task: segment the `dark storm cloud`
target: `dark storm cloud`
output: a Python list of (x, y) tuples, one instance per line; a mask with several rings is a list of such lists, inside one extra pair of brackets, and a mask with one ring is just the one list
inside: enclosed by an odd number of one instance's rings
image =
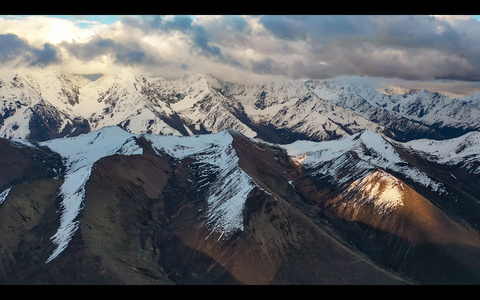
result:
[(285, 65), (281, 65), (277, 63), (275, 63), (272, 59), (268, 58), (266, 58), (262, 60), (251, 60), (250, 63), (251, 70), (255, 73), (260, 74), (276, 74), (287, 75), (287, 73), (285, 69), (286, 67)]
[[(177, 15), (172, 17), (158, 16), (145, 16), (137, 17), (127, 16), (122, 18), (122, 22), (126, 25), (133, 28), (137, 28), (149, 33), (156, 31), (166, 33), (170, 33), (174, 31), (179, 31), (186, 35), (192, 43), (192, 50), (203, 56), (218, 60), (218, 61), (229, 65), (238, 66), (238, 62), (232, 57), (223, 53), (220, 46), (215, 45), (211, 40), (211, 35), (205, 28), (200, 25), (193, 23), (193, 19), (188, 16), (183, 16)], [(228, 25), (238, 28), (242, 28), (244, 21), (240, 20), (234, 20)]]
[(5, 63), (13, 62), (24, 63), (33, 66), (42, 66), (59, 63), (61, 60), (56, 47), (48, 43), (44, 43), (43, 48), (37, 48), (30, 45), (27, 41), (20, 38), (14, 34), (0, 34), (0, 62)]
[(128, 27), (137, 28), (141, 29), (142, 31), (149, 32), (157, 30), (168, 31), (175, 30), (186, 31), (190, 31), (192, 26), (192, 19), (187, 16), (174, 16), (171, 18), (167, 18), (161, 15), (154, 15), (152, 16), (124, 16), (121, 18), (121, 22)]
[(31, 61), (31, 65), (47, 65), (54, 64), (60, 62), (59, 55), (57, 50), (56, 47), (48, 43), (43, 44), (43, 49), (39, 49), (33, 48), (32, 51), (33, 55), (34, 53), (34, 58), (32, 62)]
[[(306, 76), (316, 75), (318, 77), (337, 75), (351, 75), (395, 77), (413, 79), (443, 79), (480, 80), (480, 69), (476, 68), (480, 60), (480, 51), (479, 44), (480, 24), (472, 20), (459, 21), (453, 25), (447, 21), (431, 16), (410, 15), (404, 16), (397, 15), (391, 16), (291, 16), (261, 16), (259, 21), (269, 33), (278, 39), (292, 44), (302, 42), (306, 48), (305, 59), (311, 63), (303, 68)], [(292, 63), (292, 70), (298, 73), (300, 69), (298, 63)]]
[(224, 28), (228, 28), (234, 31), (235, 32), (245, 32), (249, 29), (249, 25), (245, 19), (243, 17), (239, 16), (222, 16), (221, 18), (223, 25), (224, 23)]
[(211, 57), (211, 56), (221, 58), (223, 59), (223, 55), (219, 47), (215, 45), (210, 45), (209, 40), (208, 33), (203, 29), (205, 28), (198, 26), (194, 26), (196, 27), (193, 27), (191, 38), (196, 48), (197, 47), (198, 47), (203, 55)]
[(0, 35), (0, 59), (3, 63), (14, 59), (26, 52), (30, 48), (27, 42), (21, 39), (17, 35), (11, 34)]
[(146, 53), (142, 50), (138, 44), (133, 41), (128, 43), (123, 43), (117, 42), (112, 39), (105, 39), (98, 37), (84, 43), (71, 42), (73, 43), (62, 42), (62, 46), (69, 50), (69, 52), (81, 60), (88, 61), (103, 55), (113, 55), (115, 58), (115, 62), (125, 64), (127, 65), (138, 64), (144, 61), (146, 57)]
[(279, 39), (296, 40), (308, 40), (313, 43), (329, 42), (351, 38), (361, 42), (373, 43), (379, 46), (404, 47), (436, 47), (446, 49), (458, 50), (461, 40), (461, 34), (451, 26), (448, 22), (440, 20), (432, 16), (408, 15), (404, 16), (400, 15), (376, 15), (372, 16), (360, 15), (324, 15), (292, 16), (261, 16), (258, 21), (270, 32)]
[(87, 38), (34, 47), (26, 41), (15, 35), (2, 35), (0, 42), (0, 61), (22, 60), (34, 65), (54, 63), (60, 61), (59, 49), (64, 49), (65, 61), (69, 54), (84, 63), (91, 61), (99, 64), (103, 55), (111, 58), (104, 61), (123, 65), (133, 65), (160, 72), (170, 72), (176, 68), (181, 72), (186, 70), (200, 72), (217, 72), (228, 75), (238, 72), (245, 78), (255, 75), (265, 78), (278, 75), (284, 78), (295, 78), (324, 79), (339, 76), (365, 76), (419, 80), (447, 79), (452, 80), (480, 80), (480, 23), (472, 19), (457, 20), (418, 15), (327, 15), (323, 15), (209, 16), (144, 16), (121, 16), (120, 22), (94, 34)]
[(260, 18), (260, 23), (277, 38), (290, 40), (305, 39), (307, 30), (304, 25), (301, 21), (301, 17), (295, 16), (288, 17), (282, 16), (264, 16)]
[(75, 42), (75, 41), (71, 43), (65, 42), (62, 43), (62, 46), (69, 50), (69, 52), (78, 58), (82, 60), (87, 61), (95, 58), (101, 55), (104, 55), (109, 53), (113, 50), (116, 43), (111, 39), (96, 38), (86, 43), (79, 43)]
[(327, 15), (321, 16), (309, 15), (305, 16), (289, 15), (285, 16), (277, 15), (267, 15), (259, 18), (259, 22), (270, 32), (277, 38), (291, 40), (302, 40), (311, 39), (317, 41), (323, 41), (340, 38), (344, 36), (349, 36), (362, 35), (367, 36), (372, 27), (372, 20), (367, 16), (357, 15), (359, 16), (347, 16)]
[[(309, 15), (305, 16), (291, 15), (275, 15), (259, 16), (256, 20), (266, 30), (262, 33), (252, 31), (249, 21), (256, 17), (230, 16), (213, 17), (207, 22), (195, 22), (190, 16), (144, 16), (138, 17), (128, 16), (121, 18), (126, 27), (135, 28), (150, 34), (156, 32), (167, 34), (177, 32), (183, 33), (190, 42), (192, 53), (226, 65), (250, 71), (256, 74), (289, 76), (295, 78), (326, 78), (344, 75), (371, 76), (412, 79), (458, 79), (479, 80), (480, 71), (473, 67), (480, 61), (477, 31), (466, 26), (462, 30), (445, 21), (432, 16), (406, 15), (381, 16), (355, 15)], [(251, 49), (256, 55), (251, 57), (242, 57), (238, 56), (242, 49)], [(478, 23), (470, 23), (473, 25), (479, 28)], [(468, 28), (469, 36), (464, 32)], [(265, 36), (254, 36), (261, 33)], [(268, 46), (263, 45), (264, 40)]]
[(131, 50), (129, 51), (117, 53), (116, 57), (116, 61), (128, 65), (141, 63), (145, 58), (146, 56), (145, 52), (136, 50)]

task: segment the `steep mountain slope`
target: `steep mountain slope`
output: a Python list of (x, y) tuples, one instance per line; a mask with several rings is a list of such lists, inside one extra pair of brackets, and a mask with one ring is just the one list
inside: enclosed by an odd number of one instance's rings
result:
[(190, 74), (174, 80), (149, 77), (131, 73), (125, 70), (116, 74), (107, 74), (94, 81), (89, 81), (83, 76), (68, 74), (52, 69), (22, 71), (4, 69), (0, 75), (0, 96), (3, 102), (0, 112), (0, 136), (7, 138), (28, 138), (39, 141), (60, 137), (77, 135), (108, 126), (119, 126), (134, 134), (147, 133), (184, 136), (201, 133), (215, 133), (229, 128), (237, 130), (249, 137), (258, 137), (270, 142), (289, 143), (299, 139), (321, 141), (348, 136), (366, 129), (382, 133), (399, 141), (423, 138), (433, 138), (438, 139), (454, 137), (479, 128), (480, 109), (475, 94), (468, 98), (450, 99), (441, 95), (423, 90), (402, 94), (386, 94), (365, 86), (357, 86), (336, 80), (271, 82), (261, 85), (251, 85), (223, 82), (208, 74)]
[[(15, 163), (15, 174), (1, 168), (0, 219), (1, 283), (98, 284), (411, 284), (476, 283), (480, 278), (480, 243), (476, 221), (468, 215), (463, 205), (475, 197), (444, 178), (442, 174), (433, 177), (427, 166), (431, 157), (420, 154), (414, 145), (436, 141), (396, 142), (371, 131), (365, 131), (337, 140), (319, 142), (301, 141), (286, 145), (273, 144), (249, 137), (236, 130), (187, 137), (129, 133), (115, 125), (80, 136), (39, 142), (0, 139), (4, 155), (0, 160), (6, 167)], [(466, 154), (478, 155), (473, 132), (460, 138), (444, 142)], [(470, 167), (461, 168), (463, 176), (472, 182), (478, 179)], [(480, 210), (478, 205), (469, 205), (468, 214), (478, 216)], [(13, 158), (19, 154), (26, 158), (16, 162)]]
[(264, 85), (244, 86), (240, 85), (227, 87), (229, 92), (242, 106), (235, 111), (236, 115), (243, 118), (247, 124), (257, 132), (258, 137), (267, 141), (284, 143), (294, 141), (298, 139), (327, 140), (349, 135), (365, 129), (384, 132), (385, 128), (367, 120), (363, 117), (323, 99), (318, 98), (306, 88), (303, 82), (274, 82)]
[(78, 102), (78, 88), (85, 83), (85, 78), (66, 74), (54, 71), (45, 73), (27, 72), (12, 72), (8, 70), (1, 70), (0, 85), (2, 105), (0, 112), (0, 136), (6, 138), (24, 138), (28, 137), (34, 140), (42, 140), (83, 133), (89, 131), (88, 122), (70, 111), (70, 107)]
[(83, 200), (85, 195), (85, 185), (90, 177), (91, 170), (95, 162), (104, 157), (116, 154), (128, 155), (141, 154), (142, 150), (136, 145), (130, 134), (117, 127), (106, 128), (106, 127), (96, 132), (68, 139), (56, 139), (43, 142), (39, 145), (45, 146), (60, 154), (64, 160), (65, 169), (64, 182), (61, 187), (58, 195), (62, 200), (61, 205), (61, 211), (60, 226), (57, 232), (52, 238), (53, 241), (58, 247), (47, 260), (47, 263), (54, 258), (66, 248), (74, 232), (78, 229), (78, 224), (75, 220), (83, 204)]
[(457, 138), (453, 138), (448, 140), (430, 140), (424, 139), (412, 141), (403, 144), (403, 146), (411, 150), (410, 151), (418, 153), (429, 161), (440, 164), (444, 164), (465, 170), (472, 174), (480, 174), (480, 165), (479, 167), (480, 158), (477, 150), (480, 148), (480, 132), (475, 131), (466, 134)]
[[(307, 175), (292, 182), (295, 187), (302, 190), (302, 194), (315, 203), (319, 212), (332, 222), (333, 226), (346, 235), (356, 247), (378, 261), (394, 270), (409, 274), (421, 283), (475, 283), (480, 270), (477, 263), (470, 263), (478, 260), (478, 213), (480, 208), (478, 194), (472, 193), (467, 197), (461, 189), (452, 186), (449, 178), (438, 176), (438, 170), (428, 169), (423, 156), (407, 155), (407, 150), (412, 144), (423, 143), (436, 143), (437, 141), (417, 141), (404, 144), (390, 140), (372, 132), (366, 132), (339, 140), (318, 143), (310, 142), (298, 142), (284, 146)], [(472, 133), (460, 138), (444, 142), (453, 145), (470, 145)], [(433, 267), (438, 261), (448, 261), (446, 269)], [(470, 176), (464, 175), (465, 179), (478, 184), (478, 176)]]
[(197, 133), (218, 132), (229, 128), (240, 131), (247, 136), (255, 136), (255, 132), (248, 127), (231, 112), (231, 107), (236, 105), (225, 92), (221, 83), (214, 76), (207, 74), (192, 74), (183, 76), (177, 80), (170, 81), (162, 80), (157, 80), (155, 83), (157, 93), (162, 96), (179, 115), (188, 129), (190, 134)]

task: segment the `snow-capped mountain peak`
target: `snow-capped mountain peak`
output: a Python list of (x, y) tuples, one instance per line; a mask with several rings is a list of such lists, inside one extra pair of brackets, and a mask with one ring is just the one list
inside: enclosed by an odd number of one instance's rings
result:
[[(400, 173), (405, 175), (409, 179), (419, 184), (430, 188), (440, 193), (444, 192), (442, 185), (434, 180), (418, 169), (412, 166), (406, 161), (401, 156), (393, 146), (393, 142), (384, 137), (379, 134), (369, 130), (366, 130), (348, 137), (330, 141), (315, 142), (305, 141), (299, 141), (283, 146), (294, 161), (301, 160), (301, 163), (304, 168), (314, 170), (314, 174), (319, 175), (332, 177), (336, 183), (342, 184), (357, 177), (362, 176), (376, 169), (382, 169)], [(340, 170), (349, 170), (347, 175)], [(356, 158), (351, 157), (353, 152)]]
[(382, 89), (378, 89), (379, 92), (389, 95), (411, 95), (419, 93), (422, 90), (420, 89), (401, 88), (399, 87), (390, 87), (388, 88)]
[[(365, 205), (366, 204), (372, 203), (375, 209), (379, 211), (382, 215), (396, 209), (399, 206), (403, 206), (404, 204), (403, 200), (406, 188), (406, 185), (395, 177), (383, 171), (379, 170), (380, 171), (373, 171), (366, 176), (355, 180), (339, 195), (345, 198), (350, 197), (353, 204)], [(345, 203), (345, 205), (350, 205), (351, 203)]]
[[(370, 130), (383, 133), (400, 141), (422, 138), (441, 138), (457, 136), (480, 127), (480, 107), (476, 101), (463, 99), (452, 99), (426, 90), (400, 94), (385, 94), (367, 86), (359, 86), (339, 80), (273, 81), (269, 83), (253, 85), (224, 82), (209, 74), (192, 73), (173, 80), (145, 76), (126, 70), (112, 74), (106, 74), (94, 81), (79, 75), (67, 74), (57, 70), (17, 71), (4, 69), (1, 73), (0, 95), (4, 101), (0, 111), (0, 136), (8, 138), (28, 138), (37, 140), (76, 135), (108, 126), (118, 125), (132, 133), (151, 133), (171, 135), (191, 135), (199, 133), (219, 132), (231, 127), (250, 137), (257, 137), (274, 142), (289, 143), (297, 139), (326, 140), (348, 136), (363, 130)], [(42, 128), (41, 132), (35, 132), (35, 128)]]
[(433, 162), (442, 164), (453, 165), (457, 165), (468, 170), (474, 174), (480, 174), (480, 132), (474, 131), (459, 137), (446, 140), (435, 140), (423, 139), (411, 141), (403, 144), (404, 146), (417, 152), (422, 153), (424, 157)]

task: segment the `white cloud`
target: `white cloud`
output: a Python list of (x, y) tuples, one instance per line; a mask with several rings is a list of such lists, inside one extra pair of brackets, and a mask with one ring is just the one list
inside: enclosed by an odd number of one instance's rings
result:
[(41, 16), (34, 15), (36, 16), (19, 17), (15, 16), (8, 18), (0, 18), (0, 34), (12, 33), (26, 40), (32, 45), (38, 47), (46, 43), (57, 44), (63, 41), (70, 42), (74, 40), (79, 41), (84, 41), (96, 34), (103, 28), (108, 27), (100, 23), (90, 23), (90, 26), (78, 26), (78, 24), (70, 20), (60, 18)]
[(468, 15), (432, 15), (436, 18), (440, 20), (446, 21), (452, 24), (459, 20), (469, 20), (474, 16)]
[(136, 68), (140, 71), (171, 78), (190, 72), (212, 73), (225, 80), (239, 81), (246, 80), (250, 82), (260, 80), (298, 78), (322, 79), (338, 76), (364, 76), (414, 80), (429, 80), (442, 79), (474, 81), (480, 80), (480, 70), (474, 67), (480, 63), (480, 24), (470, 16), (294, 16), (226, 16), (205, 15), (196, 17), (182, 16), (124, 16), (112, 18), (106, 23), (100, 23), (101, 17), (82, 16), (66, 18), (44, 16), (10, 17), (0, 18), (0, 35), (14, 34), (28, 46), (30, 53), (42, 50), (44, 54), (57, 52), (64, 67), (78, 73), (91, 73), (106, 72), (115, 66)]

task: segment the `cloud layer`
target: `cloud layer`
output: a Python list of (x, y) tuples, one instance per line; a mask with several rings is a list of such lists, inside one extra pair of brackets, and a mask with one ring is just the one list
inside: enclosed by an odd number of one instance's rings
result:
[(120, 16), (118, 22), (108, 24), (92, 21), (86, 22), (81, 19), (64, 19), (41, 16), (0, 18), (0, 62), (4, 65), (45, 67), (51, 65), (61, 66), (78, 73), (103, 73), (118, 67), (134, 68), (152, 75), (173, 78), (188, 72), (211, 73), (226, 80), (239, 81), (255, 81), (273, 79), (323, 79), (341, 76), (354, 76), (360, 78), (382, 78), (384, 82), (411, 83), (420, 81), (432, 85), (440, 80), (447, 86), (468, 93), (478, 88), (480, 77), (480, 23), (469, 16), (376, 15), (372, 16), (362, 15), (310, 15), (306, 16), (288, 15), (242, 16), (231, 15), (219, 16), (206, 15), (193, 17), (176, 15), (172, 16)]

